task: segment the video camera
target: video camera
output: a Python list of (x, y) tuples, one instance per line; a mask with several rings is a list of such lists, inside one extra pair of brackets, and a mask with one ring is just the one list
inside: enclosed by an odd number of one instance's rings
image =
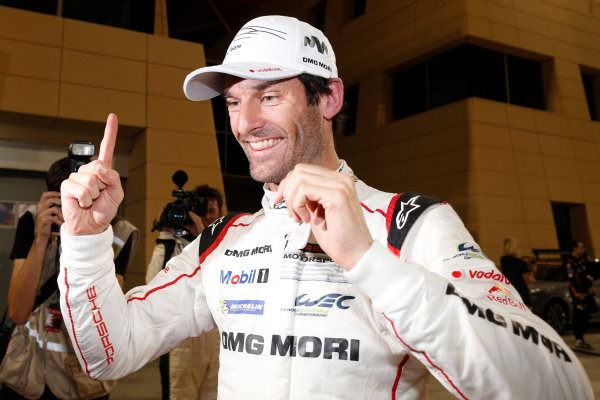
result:
[(199, 216), (205, 215), (207, 211), (207, 198), (199, 196), (195, 196), (192, 192), (182, 190), (189, 177), (183, 170), (178, 170), (172, 175), (172, 180), (178, 188), (171, 193), (177, 199), (173, 202), (167, 204), (160, 218), (159, 223), (154, 225), (153, 230), (157, 229), (159, 230), (163, 227), (169, 227), (174, 229), (173, 234), (177, 236), (182, 236), (187, 233), (183, 227), (194, 224), (189, 213), (193, 212)]

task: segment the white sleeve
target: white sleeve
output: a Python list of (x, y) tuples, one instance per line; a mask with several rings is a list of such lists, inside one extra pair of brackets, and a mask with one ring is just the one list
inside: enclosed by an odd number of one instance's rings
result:
[[(393, 350), (407, 350), (423, 364), (452, 393), (460, 399), (483, 398), (506, 399), (528, 398), (553, 399), (593, 399), (593, 392), (585, 371), (577, 358), (554, 330), (526, 308), (520, 308), (518, 295), (514, 296), (512, 286), (500, 283), (494, 264), (482, 255), (478, 248), (451, 207), (445, 205), (432, 207), (423, 214), (409, 234), (402, 248), (401, 259), (392, 254), (380, 242), (375, 242), (361, 260), (348, 274), (349, 278), (372, 299), (373, 311), (389, 333), (388, 340)], [(456, 271), (467, 272), (462, 277)]]
[(168, 267), (148, 285), (135, 288), (124, 295), (115, 277), (111, 246), (113, 233), (110, 226), (106, 231), (98, 235), (82, 236), (69, 236), (63, 229), (61, 233), (62, 249), (60, 274), (58, 280), (61, 297), (61, 309), (66, 326), (83, 370), (92, 378), (106, 380), (118, 379), (135, 371), (160, 355), (169, 351), (190, 336), (197, 336), (215, 325), (207, 307), (201, 279), (189, 279), (200, 275), (198, 260), (198, 241), (192, 242), (180, 255), (169, 261)]

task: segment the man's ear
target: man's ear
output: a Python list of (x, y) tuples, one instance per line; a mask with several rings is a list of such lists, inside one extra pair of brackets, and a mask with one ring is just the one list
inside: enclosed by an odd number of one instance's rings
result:
[(330, 78), (328, 81), (328, 86), (331, 91), (329, 94), (322, 94), (321, 104), (323, 108), (323, 114), (326, 119), (331, 119), (341, 111), (344, 101), (344, 88), (342, 80), (338, 78)]

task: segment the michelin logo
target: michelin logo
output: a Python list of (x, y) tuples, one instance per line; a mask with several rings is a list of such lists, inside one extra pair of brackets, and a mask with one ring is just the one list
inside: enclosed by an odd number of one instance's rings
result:
[(259, 315), (263, 315), (264, 309), (264, 300), (221, 300), (221, 304), (220, 307), (223, 314), (244, 314)]

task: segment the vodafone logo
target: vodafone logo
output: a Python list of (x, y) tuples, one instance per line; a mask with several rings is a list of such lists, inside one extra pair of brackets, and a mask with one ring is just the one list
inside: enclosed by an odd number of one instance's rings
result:
[(453, 280), (464, 280), (465, 276), (465, 274), (460, 270), (456, 270), (451, 272), (451, 276)]
[(253, 73), (257, 72), (261, 73), (262, 72), (276, 72), (281, 71), (281, 68), (275, 67), (269, 67), (265, 68), (262, 68), (257, 70), (251, 69), (248, 70)]
[(451, 279), (457, 281), (461, 281), (467, 278), (474, 280), (491, 280), (508, 285), (512, 284), (498, 271), (493, 269), (488, 271), (476, 270), (453, 270), (450, 274)]

